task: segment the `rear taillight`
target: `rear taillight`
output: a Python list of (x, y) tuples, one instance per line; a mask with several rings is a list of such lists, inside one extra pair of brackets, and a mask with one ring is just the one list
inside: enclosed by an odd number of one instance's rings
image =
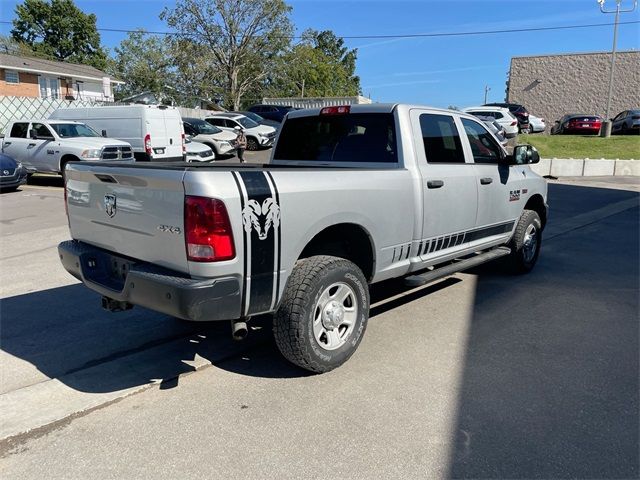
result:
[(338, 115), (349, 114), (350, 112), (350, 108), (349, 104), (344, 106), (335, 106), (325, 107), (321, 109), (320, 114), (321, 115)]
[(182, 153), (185, 154), (186, 154), (186, 137), (184, 133), (182, 133)]
[(144, 138), (144, 144), (145, 152), (150, 156), (152, 155), (153, 151), (152, 152), (151, 139), (150, 134), (146, 134)]
[(517, 121), (513, 121), (510, 125), (511, 126), (515, 126), (517, 125)]
[(228, 260), (235, 258), (234, 240), (228, 214), (225, 205), (221, 200), (194, 196), (185, 196), (185, 235), (187, 256), (189, 261), (202, 262), (210, 262)]

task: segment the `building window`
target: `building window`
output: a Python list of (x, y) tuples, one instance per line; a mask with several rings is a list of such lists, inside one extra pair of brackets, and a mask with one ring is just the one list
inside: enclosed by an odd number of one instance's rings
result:
[(53, 77), (39, 76), (40, 98), (52, 98), (56, 99), (59, 98), (59, 82), (57, 78)]
[(19, 73), (16, 71), (5, 70), (5, 82), (9, 84), (18, 84), (19, 82)]

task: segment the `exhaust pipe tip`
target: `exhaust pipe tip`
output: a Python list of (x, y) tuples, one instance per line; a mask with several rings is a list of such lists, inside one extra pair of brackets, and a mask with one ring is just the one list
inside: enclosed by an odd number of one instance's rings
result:
[(233, 340), (237, 341), (241, 341), (245, 339), (248, 334), (248, 329), (246, 321), (232, 321), (232, 336)]

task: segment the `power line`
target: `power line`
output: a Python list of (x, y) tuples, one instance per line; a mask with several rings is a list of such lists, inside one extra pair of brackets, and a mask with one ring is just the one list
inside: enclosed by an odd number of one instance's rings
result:
[[(385, 39), (401, 39), (422, 38), (445, 37), (500, 34), (512, 33), (535, 32), (573, 29), (590, 28), (611, 26), (615, 23), (595, 23), (593, 24), (569, 25), (544, 27), (492, 30), (453, 32), (409, 34), (373, 35), (338, 36), (339, 38), (355, 40), (360, 39), (364, 40)], [(140, 32), (144, 34), (153, 35), (176, 36), (180, 35), (189, 36), (202, 36), (198, 33), (184, 33), (165, 31), (148, 31), (139, 29), (135, 30), (107, 28), (96, 28), (100, 32), (123, 33), (135, 33)], [(628, 21), (617, 23), (620, 25), (639, 24), (640, 21)], [(302, 36), (292, 35), (279, 38), (302, 39)], [(0, 24), (13, 24), (9, 21), (0, 21)]]

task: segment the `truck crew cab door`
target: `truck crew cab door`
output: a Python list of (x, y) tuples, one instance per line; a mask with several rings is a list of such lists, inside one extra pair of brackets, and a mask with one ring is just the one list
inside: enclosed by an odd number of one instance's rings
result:
[(2, 143), (2, 149), (3, 153), (24, 164), (25, 168), (29, 168), (28, 150), (28, 146), (31, 140), (28, 138), (29, 122), (15, 122), (7, 132)]
[(445, 113), (432, 113), (426, 110), (412, 109), (410, 115), (413, 133), (417, 164), (421, 175), (423, 202), (423, 224), (419, 255), (424, 261), (448, 254), (464, 248), (465, 233), (473, 229), (476, 222), (477, 185), (472, 163), (468, 162), (463, 149), (458, 127), (453, 115)]
[(59, 168), (59, 149), (55, 142), (55, 138), (49, 127), (41, 123), (31, 123), (30, 137), (33, 131), (38, 138), (29, 138), (29, 163), (34, 166), (41, 172), (57, 172)]
[(479, 121), (463, 117), (459, 118), (463, 131), (463, 143), (468, 159), (473, 162), (476, 186), (478, 193), (476, 227), (472, 239), (487, 242), (491, 242), (500, 238), (505, 238), (510, 236), (514, 223), (522, 212), (523, 204), (528, 196), (526, 189), (523, 193), (522, 186), (526, 177), (527, 167), (515, 165), (509, 166), (501, 161), (505, 154), (501, 146)]

